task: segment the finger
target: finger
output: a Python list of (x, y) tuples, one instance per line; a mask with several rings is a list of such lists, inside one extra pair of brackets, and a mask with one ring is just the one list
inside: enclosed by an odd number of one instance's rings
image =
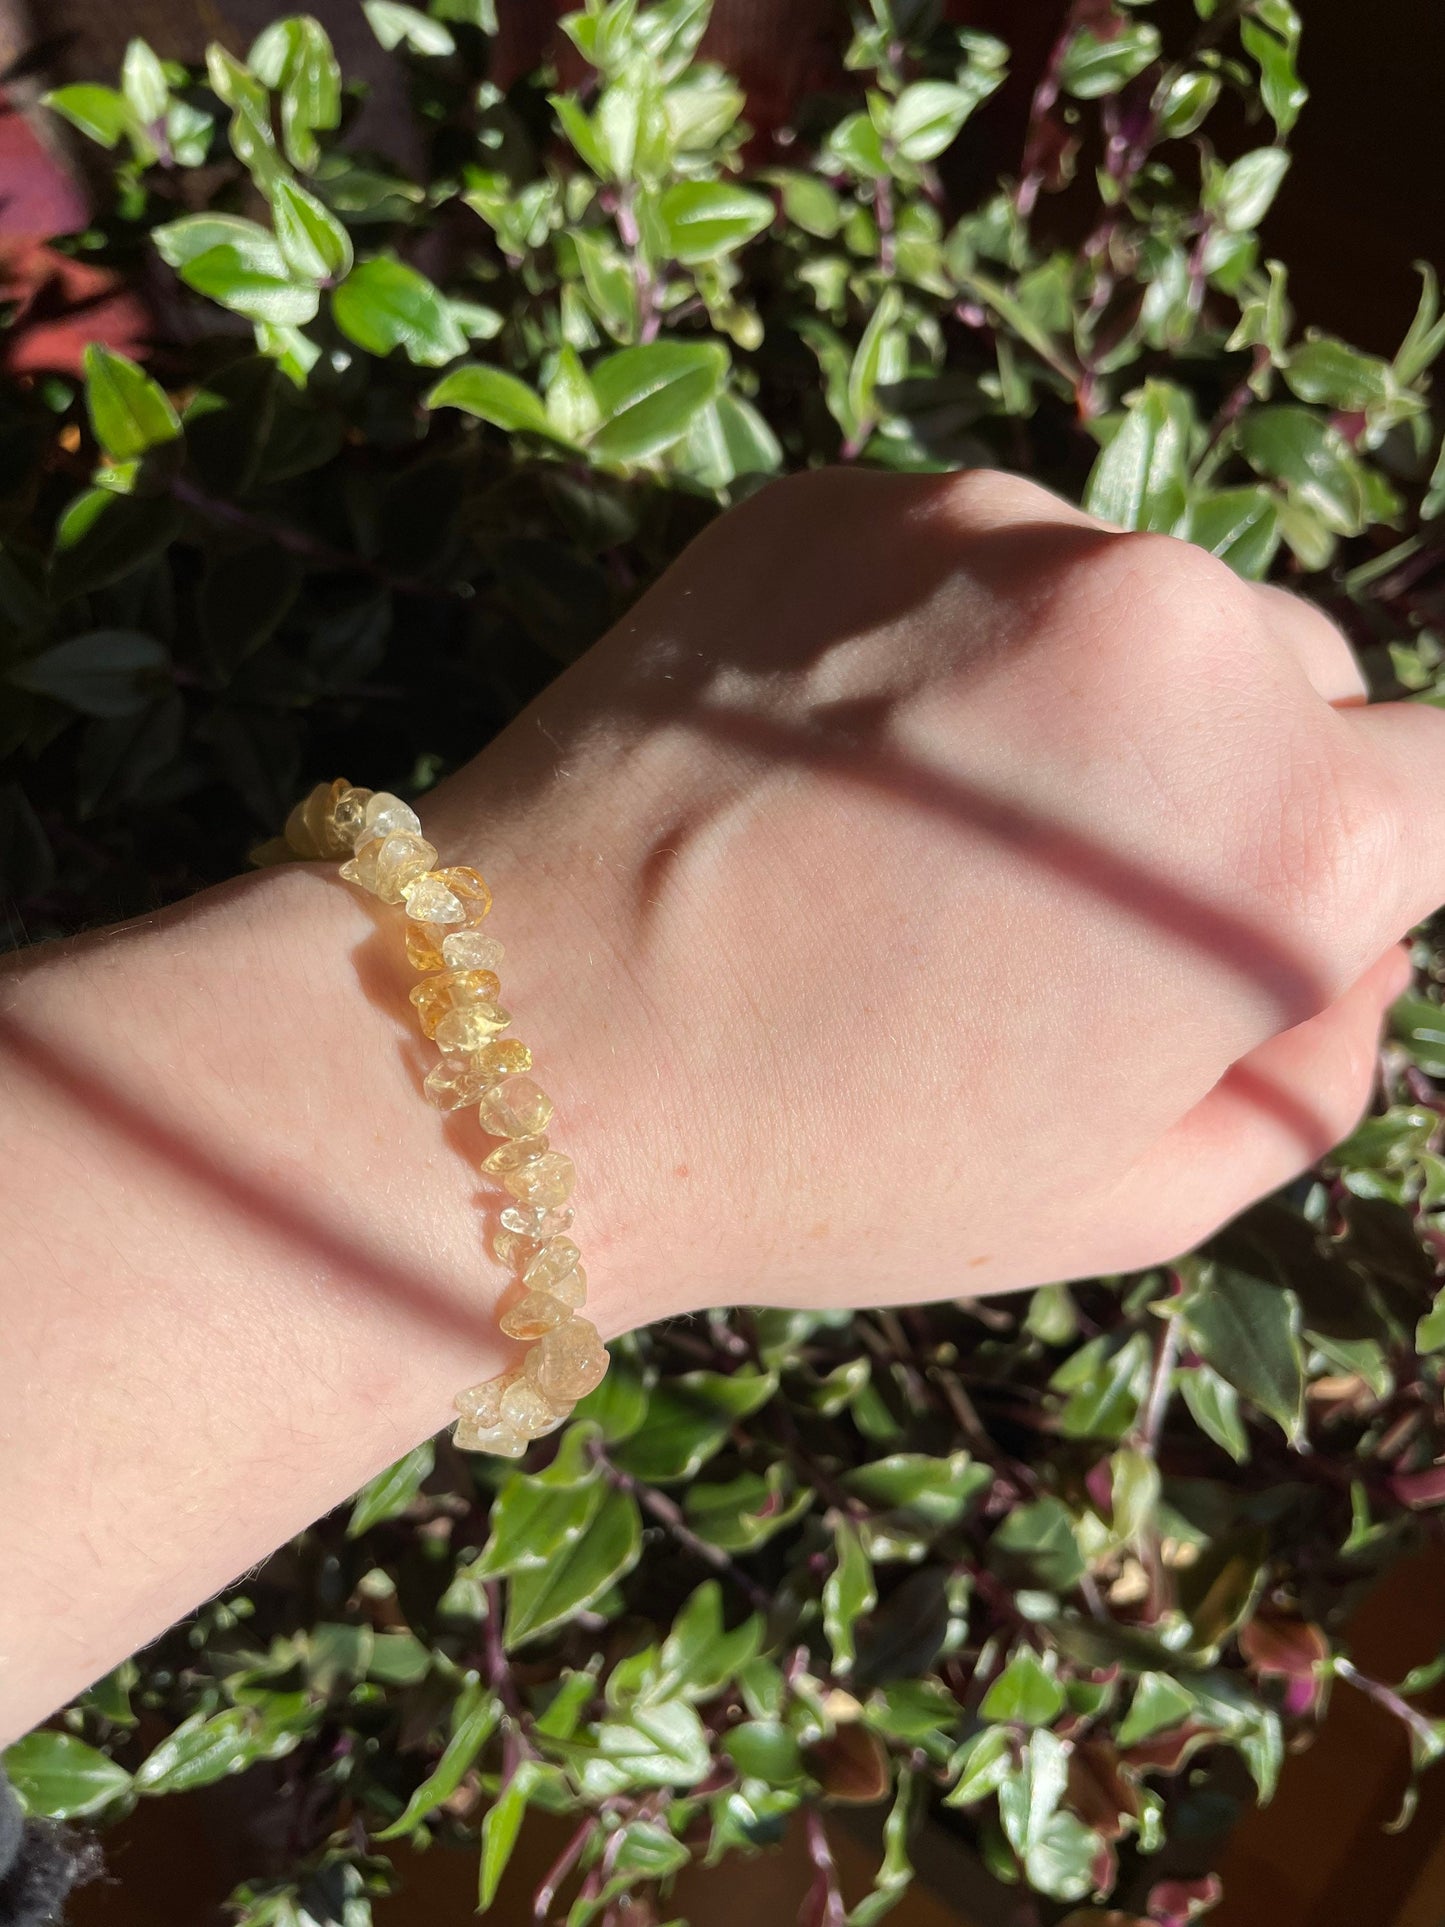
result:
[(1382, 806), (1395, 826), (1389, 873), (1379, 879), (1381, 911), (1393, 917), (1393, 927), (1381, 934), (1400, 935), (1445, 904), (1445, 711), (1426, 703), (1394, 702), (1365, 707), (1347, 717), (1349, 730), (1371, 747)]
[(1312, 603), (1272, 584), (1252, 584), (1253, 591), (1262, 604), (1268, 629), (1274, 640), (1299, 662), (1313, 686), (1328, 703), (1342, 707), (1366, 702), (1369, 688), (1355, 652), (1341, 630)]
[(1122, 1269), (1150, 1263), (1194, 1246), (1248, 1207), (1297, 1176), (1349, 1134), (1369, 1104), (1376, 1073), (1383, 1015), (1411, 981), (1408, 952), (1394, 945), (1326, 1011), (1252, 1049), (1132, 1167), (1124, 1186), (1109, 1199), (1110, 1220), (1120, 1228)]

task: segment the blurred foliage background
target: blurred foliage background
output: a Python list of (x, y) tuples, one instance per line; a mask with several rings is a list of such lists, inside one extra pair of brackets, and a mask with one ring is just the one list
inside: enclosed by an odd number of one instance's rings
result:
[[(708, 518), (782, 471), (825, 462), (1021, 469), (1127, 526), (1168, 531), (1314, 595), (1349, 629), (1381, 694), (1440, 701), (1443, 466), (1430, 380), (1445, 334), (1432, 270), (1400, 340), (1380, 354), (1294, 322), (1287, 268), (1259, 245), (1305, 100), (1291, 0), (1198, 0), (1192, 9), (1081, 0), (1032, 64), (1024, 149), (1003, 170), (976, 128), (1011, 69), (1007, 44), (921, 0), (871, 0), (832, 79), (757, 126), (735, 75), (702, 55), (706, 0), (613, 0), (567, 17), (563, 54), (510, 61), (490, 0), (367, 0), (362, 11), (407, 131), (383, 151), (320, 23), (288, 17), (191, 70), (131, 41), (119, 75), (58, 87), (48, 108), (94, 147), (95, 219), (54, 246), (134, 292), (151, 320), (144, 356), (93, 344), (80, 377), (34, 369), (0, 392), (0, 865), (12, 943), (132, 913), (233, 871), (309, 782), (346, 767), (415, 796), (469, 755), (617, 616)], [(905, 1892), (918, 1827), (951, 1829), (1015, 1895), (1014, 1920), (1181, 1923), (1210, 1908), (1221, 1828), (1242, 1788), (1263, 1799), (1339, 1683), (1392, 1713), (1412, 1772), (1445, 1751), (1445, 1729), (1419, 1702), (1445, 1665), (1393, 1682), (1356, 1669), (1340, 1631), (1359, 1593), (1441, 1521), (1443, 964), (1430, 929), (1382, 1060), (1380, 1108), (1323, 1167), (1175, 1268), (1002, 1300), (871, 1315), (736, 1311), (622, 1340), (607, 1383), (517, 1471), (423, 1445), (336, 1515), (5, 1756), (32, 1812), (86, 1819), (251, 1770), (274, 1812), (233, 1908), (245, 1923), (363, 1922), (394, 1878), (388, 1843), (446, 1838), (473, 1854), (487, 1909), (529, 1812), (571, 1815), (574, 1830), (535, 1901), (538, 1920), (661, 1922), (679, 1868), (766, 1849), (802, 1814), (816, 1871), (804, 1921), (869, 1927)], [(886, 1802), (885, 1850), (872, 1896), (845, 1910), (827, 1835), (835, 1807)]]

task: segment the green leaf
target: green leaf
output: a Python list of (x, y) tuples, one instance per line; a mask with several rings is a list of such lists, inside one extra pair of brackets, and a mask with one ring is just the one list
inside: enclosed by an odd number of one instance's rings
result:
[(148, 129), (161, 121), (165, 115), (169, 99), (169, 89), (162, 64), (152, 49), (143, 39), (133, 38), (126, 47), (121, 68), (122, 91), (138, 122)]
[(378, 41), (388, 52), (404, 44), (411, 52), (424, 57), (442, 57), (455, 53), (455, 39), (444, 23), (398, 0), (363, 0), (363, 11)]
[(823, 1589), (824, 1632), (834, 1657), (834, 1670), (843, 1676), (851, 1672), (855, 1657), (855, 1630), (857, 1621), (872, 1611), (878, 1600), (872, 1566), (856, 1524), (840, 1517), (834, 1524), (835, 1562)]
[(63, 117), (90, 139), (107, 148), (112, 148), (132, 128), (134, 118), (129, 104), (119, 91), (101, 85), (77, 84), (54, 90), (43, 95), (40, 103)]
[(1317, 513), (1327, 528), (1339, 534), (1357, 534), (1367, 525), (1367, 511), (1363, 472), (1357, 455), (1331, 422), (1302, 407), (1281, 405), (1250, 409), (1237, 428), (1242, 453), (1256, 470), (1285, 484), (1294, 498)]
[(698, 1371), (664, 1379), (650, 1392), (647, 1418), (641, 1427), (615, 1449), (616, 1464), (632, 1475), (654, 1484), (689, 1479), (722, 1445), (735, 1425), (765, 1404), (777, 1390), (776, 1374), (747, 1371), (729, 1374)]
[(108, 455), (121, 462), (137, 459), (151, 448), (181, 436), (180, 420), (163, 390), (136, 363), (93, 342), (85, 349), (84, 360), (87, 406), (96, 440)]
[(357, 345), (376, 356), (385, 356), (400, 347), (410, 361), (423, 366), (440, 366), (466, 352), (467, 340), (440, 291), (420, 273), (393, 257), (380, 254), (358, 264), (331, 296), (332, 315), (341, 331)]
[(1094, 1870), (1102, 1845), (1100, 1836), (1087, 1827), (1071, 1812), (1063, 1810), (1055, 1813), (1025, 1856), (1024, 1870), (1028, 1883), (1038, 1892), (1060, 1901), (1081, 1900), (1094, 1886)]
[(597, 1748), (602, 1757), (624, 1768), (632, 1784), (686, 1786), (695, 1784), (707, 1775), (713, 1762), (708, 1737), (696, 1712), (684, 1701), (676, 1700), (660, 1704), (640, 1703), (631, 1709), (626, 1719), (603, 1722), (596, 1729)]
[[(134, 1791), (149, 1795), (190, 1792), (241, 1771), (261, 1760), (281, 1758), (298, 1744), (310, 1719), (298, 1717), (295, 1724), (271, 1724), (248, 1706), (232, 1706), (207, 1718), (203, 1711), (195, 1713), (174, 1729), (148, 1756), (134, 1775)], [(282, 1696), (289, 1706), (293, 1696)]]
[(152, 229), (150, 237), (162, 259), (179, 271), (192, 261), (218, 247), (233, 247), (238, 258), (247, 266), (274, 279), (286, 279), (287, 265), (277, 240), (269, 230), (252, 221), (233, 215), (204, 213), (186, 216)]
[(592, 371), (593, 387), (602, 420), (590, 443), (593, 456), (603, 462), (633, 465), (657, 456), (684, 436), (697, 413), (720, 393), (727, 377), (728, 357), (721, 343), (660, 341), (623, 349), (603, 359)]
[(1266, 575), (1279, 545), (1278, 501), (1268, 488), (1256, 485), (1195, 495), (1190, 501), (1183, 532), (1190, 540), (1228, 563), (1239, 574), (1249, 580), (1262, 580)]
[(843, 225), (846, 211), (837, 192), (817, 175), (796, 170), (776, 170), (767, 177), (781, 190), (783, 215), (788, 223), (817, 238), (832, 239)]
[(160, 253), (189, 287), (250, 319), (293, 327), (313, 319), (319, 302), (313, 284), (296, 279), (276, 239), (268, 230), (240, 217), (207, 214), (187, 217), (154, 229), (151, 236)]
[(995, 1792), (1015, 1770), (1012, 1738), (1006, 1726), (992, 1726), (984, 1728), (961, 1746), (950, 1764), (949, 1773), (954, 1783), (944, 1803), (950, 1806), (964, 1806), (973, 1804)]
[(1059, 1715), (1065, 1704), (1064, 1692), (1051, 1667), (1032, 1648), (1024, 1646), (1017, 1649), (1004, 1669), (990, 1687), (980, 1707), (980, 1716), (987, 1721), (1013, 1722), (1035, 1727), (1046, 1726)]
[(346, 1530), (348, 1539), (357, 1538), (375, 1526), (404, 1512), (416, 1497), (423, 1483), (434, 1468), (434, 1444), (430, 1439), (414, 1448), (362, 1488), (356, 1498)]
[(509, 1585), (505, 1640), (509, 1649), (554, 1628), (591, 1604), (636, 1564), (641, 1548), (641, 1520), (636, 1502), (627, 1491), (606, 1490), (580, 1537), (563, 1546), (548, 1564), (515, 1571)]
[(1083, 505), (1094, 515), (1128, 528), (1171, 532), (1184, 515), (1187, 498), (1191, 417), (1189, 399), (1172, 384), (1152, 380), (1146, 383), (1093, 467)]
[(1094, 99), (1117, 92), (1160, 56), (1159, 30), (1149, 24), (1115, 14), (1121, 28), (1112, 38), (1101, 38), (1085, 28), (1076, 33), (1068, 45), (1059, 68), (1058, 80), (1064, 91), (1080, 99)]
[(1335, 337), (1312, 331), (1291, 351), (1283, 367), (1286, 383), (1301, 401), (1340, 410), (1361, 412), (1394, 399), (1399, 387), (1391, 365), (1379, 357), (1361, 352)]
[(1172, 74), (1156, 93), (1154, 107), (1161, 137), (1166, 139), (1183, 138), (1197, 130), (1218, 100), (1221, 82), (1216, 74), (1199, 71), (1181, 71)]
[(1062, 1501), (1050, 1496), (1013, 1509), (1002, 1521), (989, 1542), (990, 1561), (1011, 1583), (1041, 1586), (1055, 1592), (1063, 1593), (1075, 1586), (1085, 1570), (1071, 1516)]
[(406, 1686), (419, 1684), (431, 1670), (431, 1655), (427, 1647), (410, 1631), (398, 1630), (377, 1634), (367, 1672), (368, 1679), (385, 1685)]
[(911, 162), (933, 161), (949, 147), (978, 102), (976, 91), (938, 80), (921, 80), (906, 86), (893, 104), (889, 134), (898, 153)]
[(940, 1459), (913, 1453), (899, 1453), (872, 1460), (848, 1470), (843, 1479), (845, 1489), (876, 1507), (906, 1511), (933, 1529), (942, 1529), (957, 1523), (975, 1496), (992, 1484), (992, 1473), (987, 1466), (973, 1464), (967, 1451), (959, 1451)]
[(88, 716), (109, 718), (132, 716), (146, 709), (155, 698), (170, 667), (169, 651), (152, 636), (131, 630), (95, 630), (74, 636), (11, 666), (7, 678), (14, 686), (53, 698)]
[(731, 1552), (752, 1552), (807, 1513), (814, 1500), (809, 1489), (796, 1490), (794, 1476), (785, 1464), (776, 1460), (768, 1465), (763, 1476), (746, 1472), (729, 1481), (713, 1485), (690, 1483), (682, 1499), (690, 1528), (709, 1543)]
[(27, 1814), (60, 1821), (86, 1817), (102, 1810), (130, 1789), (132, 1775), (109, 1757), (68, 1732), (34, 1731), (9, 1747), (3, 1754), (3, 1768)]
[(847, 1914), (846, 1927), (873, 1927), (890, 1912), (913, 1879), (914, 1870), (908, 1849), (915, 1804), (914, 1794), (920, 1778), (904, 1766), (898, 1771), (896, 1796), (883, 1828), (884, 1854), (874, 1876), (873, 1890), (855, 1905)]
[(571, 235), (587, 296), (602, 325), (614, 340), (628, 342), (634, 340), (639, 327), (639, 297), (633, 270), (621, 252), (608, 238), (591, 229), (578, 228)]
[(855, 350), (849, 370), (847, 392), (848, 413), (855, 425), (854, 438), (876, 419), (876, 392), (888, 342), (901, 311), (902, 297), (896, 285), (890, 284), (881, 295)]
[(233, 111), (227, 134), (233, 152), (250, 173), (254, 182), (265, 192), (284, 170), (276, 148), (271, 120), (271, 103), (266, 87), (216, 41), (208, 45), (206, 57), (207, 76), (213, 91)]
[(1445, 1287), (1435, 1297), (1430, 1308), (1418, 1321), (1415, 1334), (1415, 1346), (1417, 1351), (1428, 1354), (1445, 1349)]
[(1260, 95), (1281, 139), (1291, 131), (1309, 95), (1309, 90), (1299, 79), (1295, 63), (1299, 35), (1297, 19), (1286, 34), (1277, 33), (1258, 19), (1245, 18), (1240, 24), (1240, 37), (1244, 50), (1256, 61), (1260, 78)]
[(1201, 1429), (1239, 1464), (1246, 1463), (1249, 1454), (1247, 1433), (1240, 1412), (1238, 1394), (1233, 1386), (1209, 1365), (1201, 1363), (1180, 1369), (1178, 1383), (1189, 1412)]
[(272, 208), (276, 237), (289, 270), (302, 279), (323, 283), (342, 280), (353, 265), (353, 251), (348, 232), (321, 202), (294, 182), (283, 178), (276, 181), (272, 191)]
[(828, 136), (825, 161), (834, 163), (864, 180), (876, 179), (887, 173), (881, 134), (871, 116), (865, 112), (857, 112), (848, 116), (836, 125)]
[(621, 1843), (612, 1861), (615, 1873), (630, 1880), (644, 1879), (650, 1881), (665, 1879), (689, 1864), (692, 1857), (687, 1847), (658, 1822), (637, 1819), (623, 1828)]
[(1152, 1453), (1127, 1446), (1114, 1453), (1110, 1461), (1112, 1528), (1121, 1539), (1139, 1541), (1155, 1524), (1160, 1494), (1160, 1474)]
[(782, 1722), (752, 1721), (731, 1729), (723, 1739), (723, 1749), (742, 1776), (761, 1780), (774, 1788), (795, 1785), (806, 1776), (797, 1736)]
[(1162, 1731), (1182, 1724), (1195, 1709), (1195, 1697), (1184, 1685), (1166, 1673), (1145, 1670), (1138, 1678), (1128, 1712), (1116, 1731), (1115, 1742), (1121, 1748), (1131, 1747)]
[(1152, 1353), (1145, 1333), (1134, 1331), (1120, 1345), (1116, 1335), (1103, 1334), (1080, 1347), (1063, 1361), (1050, 1378), (1051, 1387), (1071, 1394), (1059, 1415), (1060, 1430), (1068, 1437), (1119, 1438), (1133, 1426), (1147, 1388)]
[(715, 1696), (759, 1652), (764, 1626), (756, 1613), (728, 1633), (722, 1629), (722, 1591), (717, 1580), (709, 1580), (697, 1588), (675, 1617), (660, 1652), (656, 1674), (647, 1687), (647, 1698), (666, 1698), (676, 1694), (693, 1700)]
[(92, 488), (77, 496), (60, 518), (50, 563), (50, 587), (57, 600), (66, 600), (106, 586), (134, 573), (172, 541), (180, 522), (179, 510), (165, 498), (131, 498)]
[(555, 441), (562, 438), (540, 395), (513, 374), (491, 365), (472, 363), (449, 372), (424, 399), (426, 408), (454, 407), (509, 432), (529, 432)]
[(319, 21), (309, 16), (296, 16), (276, 21), (262, 31), (250, 49), (248, 65), (265, 85), (280, 90), (283, 143), (293, 165), (308, 172), (316, 168), (321, 156), (315, 133), (337, 129), (341, 116), (341, 73), (329, 38)]
[(587, 1428), (575, 1426), (568, 1433), (556, 1459), (539, 1475), (511, 1472), (503, 1482), (492, 1510), (490, 1536), (473, 1570), (476, 1578), (498, 1577), (530, 1567), (549, 1565), (587, 1529), (601, 1499), (601, 1469), (586, 1450)]
[(1182, 1303), (1181, 1312), (1195, 1348), (1217, 1372), (1251, 1403), (1278, 1423), (1292, 1443), (1299, 1439), (1303, 1420), (1304, 1360), (1299, 1335), (1299, 1307), (1293, 1292), (1225, 1265), (1208, 1263), (1199, 1266), (1197, 1281)]
[(371, 1837), (379, 1842), (411, 1833), (416, 1826), (455, 1792), (500, 1720), (500, 1706), (494, 1694), (473, 1677), (462, 1690), (452, 1710), (450, 1736), (434, 1770), (414, 1789), (401, 1816), (387, 1827)]
[(1024, 1750), (1019, 1769), (1003, 1782), (999, 1790), (999, 1813), (1007, 1839), (1021, 1858), (1026, 1858), (1043, 1837), (1060, 1804), (1068, 1780), (1068, 1749), (1059, 1737), (1045, 1728), (1032, 1734)]
[(1243, 155), (1228, 167), (1206, 193), (1205, 203), (1228, 231), (1235, 232), (1255, 229), (1266, 214), (1277, 193), (1290, 164), (1290, 156), (1281, 148), (1264, 147)]
[(694, 266), (733, 252), (771, 225), (775, 209), (770, 198), (729, 182), (688, 181), (676, 183), (663, 192), (657, 208), (668, 253), (682, 265)]
[(482, 1824), (477, 1913), (486, 1913), (492, 1905), (518, 1837), (532, 1787), (532, 1765), (524, 1760), (488, 1810)]

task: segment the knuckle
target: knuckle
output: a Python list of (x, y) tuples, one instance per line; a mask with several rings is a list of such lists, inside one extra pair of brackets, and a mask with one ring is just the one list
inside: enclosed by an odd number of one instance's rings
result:
[(971, 468), (928, 479), (926, 485), (932, 507), (965, 530), (996, 526), (1013, 521), (1080, 520), (1079, 512), (1037, 483), (1013, 472), (989, 468)]
[(1164, 636), (1185, 631), (1193, 638), (1204, 625), (1212, 626), (1221, 614), (1237, 618), (1247, 599), (1247, 588), (1226, 564), (1194, 544), (1170, 535), (1154, 532), (1133, 532), (1120, 535), (1098, 551), (1094, 562), (1103, 592), (1128, 600), (1139, 612), (1156, 619)]

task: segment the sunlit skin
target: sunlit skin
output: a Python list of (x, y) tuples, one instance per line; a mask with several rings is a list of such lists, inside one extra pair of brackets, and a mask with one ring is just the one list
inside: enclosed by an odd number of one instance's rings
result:
[[(730, 1301), (857, 1306), (1008, 1289), (1165, 1261), (1303, 1168), (1349, 1129), (1368, 1101), (1382, 1013), (1408, 974), (1398, 939), (1445, 896), (1445, 717), (1427, 706), (1366, 707), (1351, 651), (1322, 615), (1170, 538), (1120, 534), (1015, 477), (908, 478), (830, 471), (775, 485), (713, 526), (611, 634), (420, 809), (444, 862), (476, 862), (494, 887), (506, 996), (578, 1167), (578, 1234), (602, 1331)], [(446, 1421), (453, 1393), (509, 1362), (494, 1316), (508, 1277), (486, 1242), (497, 1198), (479, 1179), (476, 1120), (426, 1106), (397, 911), (372, 905), (319, 865), (252, 875), (157, 917), (19, 962), (0, 1001), (3, 1216), (0, 1731), (18, 1733)]]

